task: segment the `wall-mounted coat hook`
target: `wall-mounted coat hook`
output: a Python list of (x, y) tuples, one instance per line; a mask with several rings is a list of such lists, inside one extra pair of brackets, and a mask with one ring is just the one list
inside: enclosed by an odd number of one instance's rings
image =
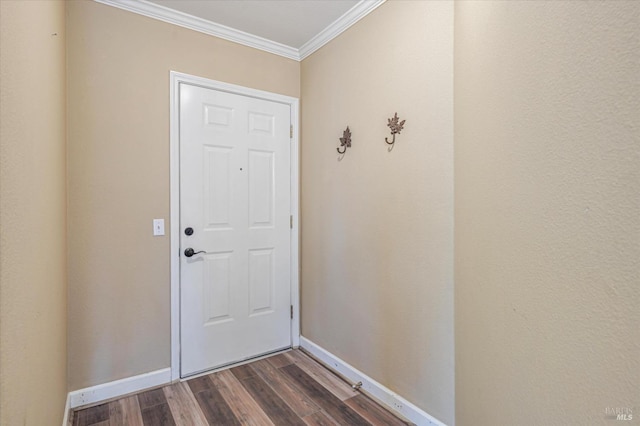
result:
[(396, 134), (400, 134), (401, 130), (403, 130), (403, 127), (406, 120), (399, 122), (399, 118), (396, 111), (393, 118), (389, 118), (387, 126), (391, 129), (391, 134), (393, 137), (392, 141), (389, 141), (387, 137), (385, 137), (385, 142), (388, 144), (393, 146), (395, 142)]
[(347, 148), (352, 146), (351, 145), (351, 132), (348, 126), (347, 127), (345, 131), (344, 129), (343, 136), (344, 137), (339, 138), (341, 144), (339, 145), (341, 146), (337, 148), (338, 153), (343, 154), (345, 153)]

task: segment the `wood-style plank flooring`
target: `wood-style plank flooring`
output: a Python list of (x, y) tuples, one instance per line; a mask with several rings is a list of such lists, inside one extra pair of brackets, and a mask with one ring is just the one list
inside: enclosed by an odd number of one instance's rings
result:
[(309, 426), (362, 425), (404, 425), (408, 424), (353, 389), (345, 382), (299, 350), (293, 350), (226, 370), (149, 391), (92, 407), (74, 411), (72, 418), (72, 426), (154, 426), (177, 425), (183, 426), (230, 425), (274, 426), (291, 425)]

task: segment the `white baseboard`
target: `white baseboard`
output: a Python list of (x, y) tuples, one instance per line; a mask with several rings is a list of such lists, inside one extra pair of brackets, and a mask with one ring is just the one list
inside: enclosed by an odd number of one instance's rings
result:
[(68, 405), (72, 409), (86, 405), (96, 403), (143, 390), (145, 389), (167, 384), (171, 382), (171, 368), (167, 368), (147, 373), (118, 380), (74, 391), (70, 392), (68, 398)]
[(361, 390), (373, 399), (390, 410), (399, 414), (403, 417), (419, 426), (446, 426), (445, 424), (427, 413), (368, 376), (321, 347), (302, 336), (300, 338), (300, 347), (308, 352), (324, 364), (330, 369), (354, 383), (362, 382)]
[(68, 393), (66, 398), (64, 414), (62, 424), (62, 426), (68, 426), (69, 424), (69, 414), (71, 409), (70, 402), (70, 393)]

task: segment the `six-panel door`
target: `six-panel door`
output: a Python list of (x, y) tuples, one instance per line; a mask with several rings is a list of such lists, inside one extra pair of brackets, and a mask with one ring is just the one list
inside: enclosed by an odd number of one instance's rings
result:
[[(180, 221), (181, 243), (181, 377), (186, 376), (290, 346), (290, 195), (290, 105), (184, 84), (180, 84)], [(183, 254), (187, 248), (205, 252), (188, 257)], [(194, 228), (190, 237), (183, 231), (188, 227)]]

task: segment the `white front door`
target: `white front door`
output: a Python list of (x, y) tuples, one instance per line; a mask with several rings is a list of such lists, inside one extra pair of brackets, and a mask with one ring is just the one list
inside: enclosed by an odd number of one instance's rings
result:
[(291, 194), (290, 185), (290, 105), (180, 83), (180, 286), (181, 376), (186, 376), (291, 346), (290, 291), (291, 286), (290, 267), (291, 258), (290, 233)]

